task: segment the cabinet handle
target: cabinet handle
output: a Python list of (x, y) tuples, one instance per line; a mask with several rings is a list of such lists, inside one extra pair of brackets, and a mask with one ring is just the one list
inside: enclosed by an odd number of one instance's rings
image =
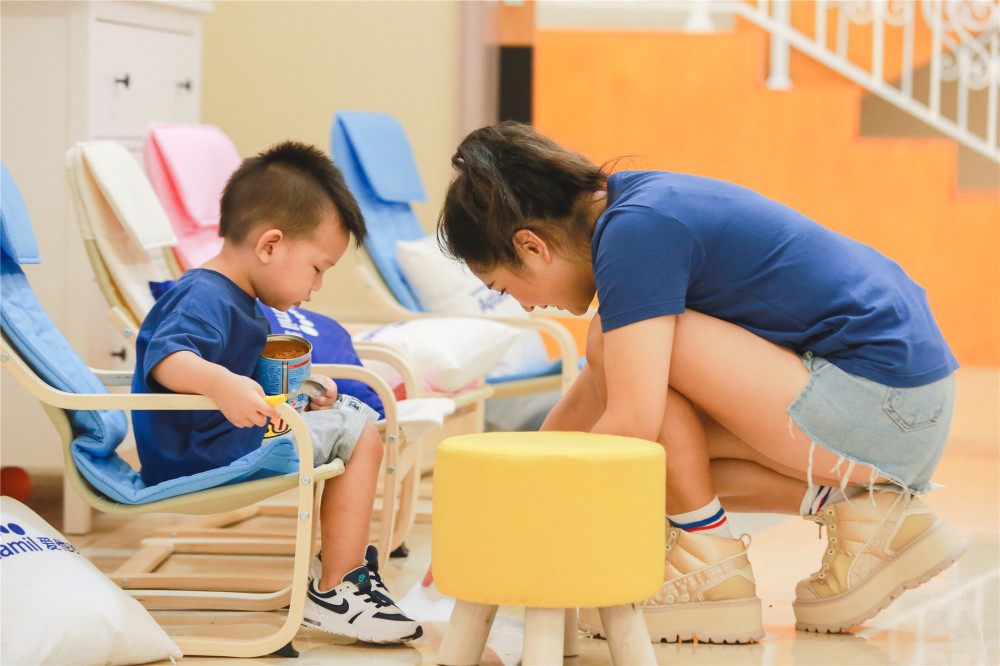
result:
[(192, 79), (186, 79), (186, 80), (177, 84), (178, 87), (185, 89), (188, 91), (192, 90)]
[(125, 360), (126, 356), (126, 348), (122, 347), (119, 351), (115, 352), (115, 351), (110, 352), (110, 356), (116, 357), (123, 361)]
[(116, 84), (123, 84), (125, 88), (129, 88), (130, 84), (130, 76), (127, 72), (123, 78), (116, 78), (115, 81)]

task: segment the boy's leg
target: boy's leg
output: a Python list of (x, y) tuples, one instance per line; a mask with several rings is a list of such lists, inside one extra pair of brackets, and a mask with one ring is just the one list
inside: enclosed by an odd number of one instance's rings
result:
[(345, 574), (362, 564), (369, 537), (379, 469), (382, 461), (383, 445), (375, 426), (368, 422), (363, 430), (343, 474), (326, 481), (320, 508), (322, 567), (321, 589), (327, 590), (339, 584)]
[[(334, 424), (341, 443), (352, 448), (339, 450), (347, 465), (343, 474), (327, 481), (321, 501), (320, 514), (322, 553), (310, 566), (310, 578), (302, 625), (334, 634), (377, 643), (396, 643), (418, 638), (422, 635), (422, 627), (399, 611), (377, 573), (377, 552), (368, 543), (376, 486), (383, 453), (382, 441), (375, 426), (358, 413), (348, 410), (349, 421), (364, 420), (355, 441), (353, 427), (343, 427), (343, 421)], [(323, 410), (332, 422), (345, 417), (334, 410)], [(335, 440), (333, 451), (324, 453), (336, 455), (339, 448)]]

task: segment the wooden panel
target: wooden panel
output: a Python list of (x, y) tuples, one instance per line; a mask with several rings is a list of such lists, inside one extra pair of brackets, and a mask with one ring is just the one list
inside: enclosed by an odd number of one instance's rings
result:
[[(996, 192), (976, 195), (955, 193), (957, 147), (954, 142), (937, 139), (858, 137), (861, 90), (836, 81), (799, 86), (787, 91), (769, 91), (763, 86), (766, 40), (760, 31), (743, 27), (733, 32), (707, 35), (597, 31), (539, 31), (535, 51), (535, 124), (542, 132), (600, 164), (616, 161), (616, 169), (660, 169), (704, 175), (741, 184), (803, 212), (828, 227), (872, 246), (896, 261), (925, 289), (943, 332), (961, 363), (968, 365), (1000, 365), (1000, 237), (1000, 199)], [(586, 77), (570, 76), (568, 72), (586, 72)]]
[(499, 13), (499, 45), (504, 46), (530, 46), (534, 44), (536, 35), (535, 6), (534, 0), (526, 0), (517, 3), (501, 1)]

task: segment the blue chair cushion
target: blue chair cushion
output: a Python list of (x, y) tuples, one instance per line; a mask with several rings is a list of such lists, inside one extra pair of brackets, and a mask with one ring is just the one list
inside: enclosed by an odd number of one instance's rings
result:
[(358, 202), (367, 224), (368, 234), (365, 244), (366, 250), (395, 298), (405, 308), (418, 312), (422, 309), (396, 261), (396, 242), (402, 240), (417, 240), (427, 236), (409, 203), (426, 199), (409, 143), (403, 129), (395, 119), (385, 114), (341, 111), (335, 114), (331, 135), (331, 154), (344, 175), (346, 183)]
[(0, 161), (0, 216), (2, 220), (0, 227), (0, 249), (18, 264), (39, 264), (41, 260), (36, 240), (31, 227), (26, 206), (21, 194), (5, 164)]

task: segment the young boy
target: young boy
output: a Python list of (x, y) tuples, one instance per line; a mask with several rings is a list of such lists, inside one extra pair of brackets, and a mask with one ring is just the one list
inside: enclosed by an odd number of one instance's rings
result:
[[(156, 304), (139, 329), (133, 392), (168, 392), (209, 395), (219, 406), (219, 411), (137, 411), (132, 414), (143, 480), (152, 484), (229, 464), (260, 446), (268, 420), (280, 417), (276, 408), (265, 402), (263, 389), (251, 377), (270, 327), (256, 300), (283, 311), (300, 304), (321, 288), (324, 273), (343, 256), (351, 240), (361, 243), (366, 235), (364, 219), (339, 170), (320, 150), (287, 141), (243, 162), (227, 183), (221, 202), (220, 235), (225, 239), (222, 251), (199, 268), (188, 270)], [(303, 625), (331, 633), (379, 643), (401, 642), (422, 636), (421, 626), (398, 611), (377, 574), (377, 552), (367, 542), (383, 445), (374, 425), (356, 411), (331, 408), (337, 392), (329, 379), (331, 391), (324, 398), (314, 400), (303, 416), (312, 437), (316, 465), (338, 458), (347, 463), (345, 473), (326, 482), (321, 503), (322, 557), (312, 561)]]

